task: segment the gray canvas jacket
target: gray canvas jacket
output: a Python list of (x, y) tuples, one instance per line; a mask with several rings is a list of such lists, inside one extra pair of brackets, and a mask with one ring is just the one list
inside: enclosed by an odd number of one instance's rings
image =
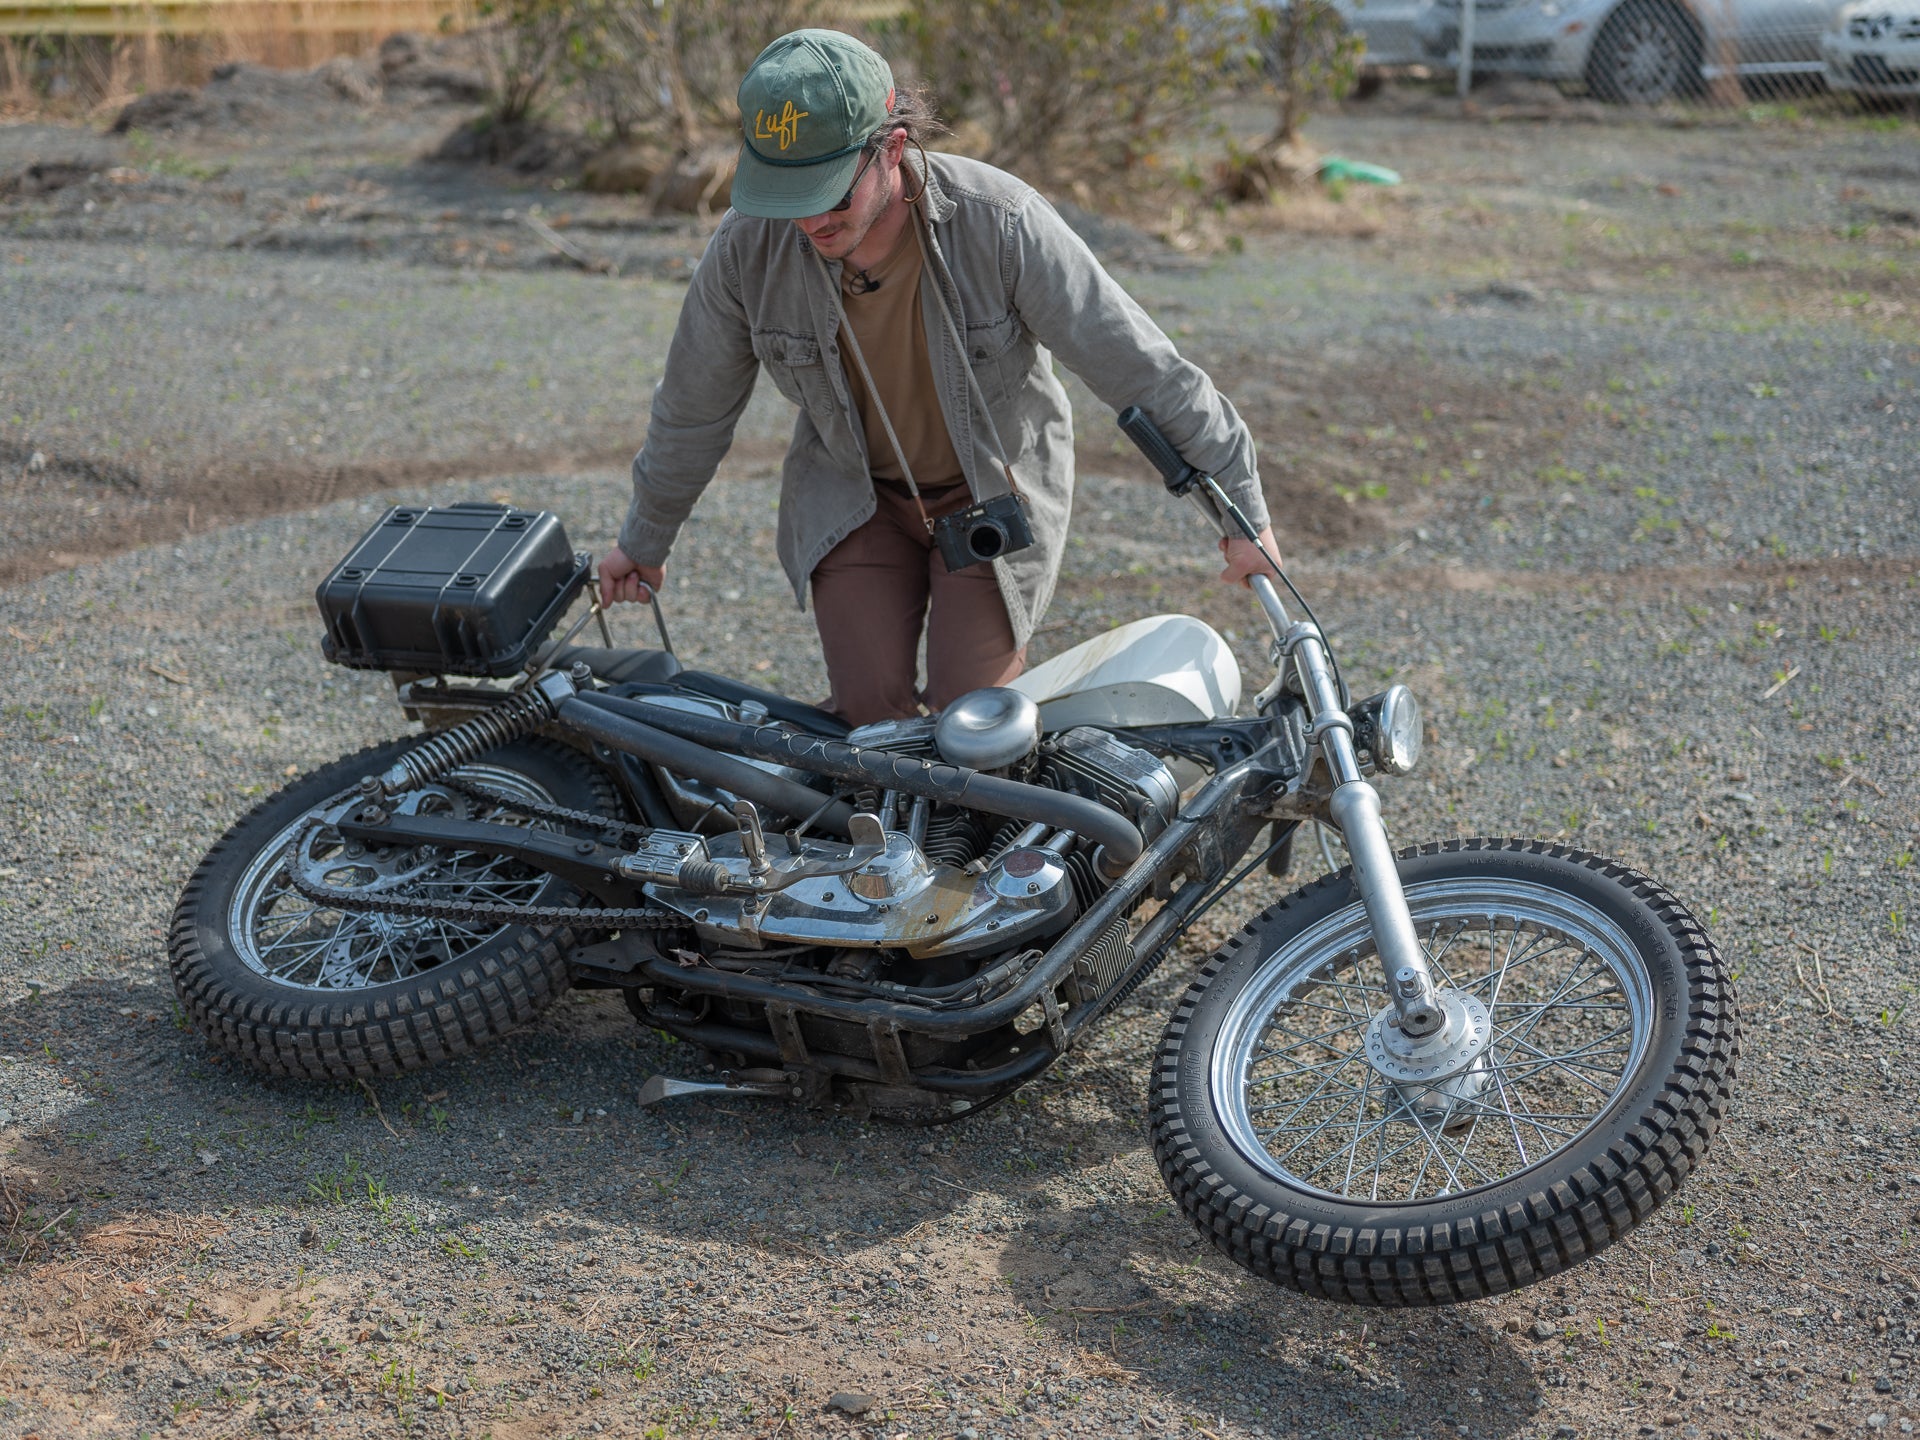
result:
[[(957, 353), (931, 285), (922, 284), (922, 310), (941, 408), (976, 497), (1007, 490), (987, 428), (976, 419), (982, 396), (1031, 514), (1036, 544), (993, 565), (1018, 644), (1025, 645), (1052, 597), (1066, 543), (1074, 479), (1073, 427), (1067, 397), (1051, 366), (1055, 355), (1109, 406), (1141, 405), (1191, 464), (1214, 475), (1256, 523), (1267, 524), (1252, 437), (1234, 409), (1113, 279), (1047, 201), (1022, 181), (981, 162), (935, 154), (922, 208), (928, 218), (930, 271), (945, 293), (967, 353)], [(633, 462), (634, 502), (619, 535), (620, 548), (638, 564), (663, 564), (680, 528), (717, 469), (761, 369), (799, 410), (784, 466), (777, 527), (777, 552), (802, 609), (813, 567), (876, 510), (866, 445), (840, 358), (840, 263), (823, 261), (792, 223), (727, 213), (694, 272), (654, 399), (645, 444)]]

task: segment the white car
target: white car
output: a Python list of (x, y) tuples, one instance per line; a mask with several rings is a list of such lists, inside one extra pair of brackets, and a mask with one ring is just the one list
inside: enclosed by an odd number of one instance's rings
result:
[(1418, 30), (1420, 20), (1432, 9), (1433, 0), (1336, 0), (1336, 8), (1348, 30), (1361, 38), (1365, 46), (1359, 62), (1364, 67), (1392, 68), (1426, 63), (1427, 57), (1421, 45)]
[[(1432, 9), (1435, 0), (1331, 0), (1342, 29), (1362, 40), (1363, 50), (1357, 61), (1364, 71), (1395, 68), (1427, 63), (1421, 39), (1421, 22)], [(1253, 0), (1233, 0), (1215, 12), (1215, 23), (1243, 34), (1258, 30)], [(1274, 39), (1270, 34), (1264, 40), (1256, 39), (1254, 59), (1271, 64)], [(1286, 10), (1286, 0), (1263, 0), (1262, 8), (1281, 13)]]
[[(1819, 38), (1828, 23), (1830, 0), (1641, 0), (1475, 0), (1473, 66), (1476, 73), (1504, 73), (1557, 82), (1581, 81), (1599, 99), (1631, 104), (1653, 104), (1698, 93), (1730, 66), (1741, 77), (1824, 74)], [(1421, 23), (1421, 41), (1431, 61), (1449, 66), (1459, 63), (1460, 0), (1438, 0)]]
[(1920, 0), (1851, 0), (1836, 10), (1820, 44), (1829, 86), (1836, 91), (1854, 91), (1863, 98), (1920, 96)]

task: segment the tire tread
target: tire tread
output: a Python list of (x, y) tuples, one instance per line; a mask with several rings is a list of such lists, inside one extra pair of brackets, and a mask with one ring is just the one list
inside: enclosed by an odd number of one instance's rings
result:
[[(254, 988), (264, 977), (228, 973), (240, 967), (237, 957), (210, 954), (202, 941), (205, 905), (228, 869), (250, 865), (254, 855), (242, 852), (254, 826), (283, 801), (289, 786), (258, 803), (225, 833), (196, 867), (175, 907), (169, 928), (168, 952), (175, 988), (188, 1018), (216, 1047), (266, 1076), (323, 1081), (391, 1078), (477, 1049), (538, 1015), (567, 988), (575, 933), (568, 927), (520, 928), (449, 965), (425, 972), (404, 989), (372, 1000), (335, 998), (298, 991), (263, 999)], [(605, 776), (557, 743), (526, 742), (567, 760), (591, 786), (596, 808), (619, 814), (618, 794)], [(337, 773), (344, 781), (373, 770), (372, 758), (394, 750), (391, 741), (354, 752), (292, 783), (304, 787)]]
[(1400, 859), (1451, 853), (1521, 852), (1579, 863), (1646, 904), (1681, 952), (1688, 989), (1681, 1063), (1672, 1066), (1657, 1098), (1611, 1147), (1524, 1202), (1472, 1225), (1428, 1227), (1417, 1223), (1377, 1226), (1371, 1251), (1387, 1263), (1342, 1263), (1341, 1252), (1352, 1252), (1327, 1225), (1311, 1226), (1257, 1203), (1218, 1173), (1181, 1119), (1178, 1085), (1179, 1056), (1202, 996), (1212, 980), (1268, 927), (1330, 887), (1350, 887), (1347, 870), (1319, 878), (1259, 914), (1209, 958), (1174, 1010), (1154, 1065), (1150, 1110), (1151, 1142), (1164, 1179), (1184, 1214), (1221, 1250), (1253, 1273), (1317, 1297), (1361, 1305), (1418, 1306), (1457, 1303), (1517, 1289), (1578, 1264), (1626, 1235), (1698, 1168), (1725, 1115), (1737, 1069), (1739, 1038), (1733, 988), (1717, 950), (1701, 925), (1657, 882), (1613, 860), (1536, 840), (1478, 838), (1425, 844), (1400, 852)]

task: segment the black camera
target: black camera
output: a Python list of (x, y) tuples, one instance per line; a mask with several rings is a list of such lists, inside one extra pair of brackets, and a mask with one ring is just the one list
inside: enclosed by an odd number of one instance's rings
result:
[(1025, 496), (1010, 493), (996, 496), (939, 519), (934, 524), (934, 537), (949, 573), (1025, 550), (1035, 542)]

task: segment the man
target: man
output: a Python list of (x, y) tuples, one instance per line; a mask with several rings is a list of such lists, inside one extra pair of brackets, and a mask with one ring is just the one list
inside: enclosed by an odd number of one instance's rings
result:
[[(695, 271), (654, 399), (646, 442), (633, 463), (634, 504), (599, 573), (607, 602), (644, 600), (664, 582), (665, 561), (679, 528), (715, 472), (762, 368), (799, 411), (783, 471), (776, 548), (802, 607), (810, 586), (836, 713), (855, 725), (941, 708), (969, 690), (1014, 679), (1058, 577), (1073, 489), (1073, 430), (1067, 398), (1051, 367), (1055, 355), (1110, 406), (1141, 405), (1191, 464), (1214, 475), (1271, 541), (1251, 437), (1232, 407), (1115, 282), (1042, 196), (1002, 170), (919, 147), (935, 124), (924, 98), (896, 90), (884, 59), (850, 35), (810, 28), (779, 38), (756, 59), (738, 90), (744, 139), (727, 214)], [(1026, 501), (1034, 543), (989, 562), (949, 572), (931, 533), (941, 517), (1014, 490)], [(1251, 542), (1223, 540), (1224, 579), (1237, 584), (1266, 564)], [(916, 683), (923, 625), (928, 659), (925, 688)]]

